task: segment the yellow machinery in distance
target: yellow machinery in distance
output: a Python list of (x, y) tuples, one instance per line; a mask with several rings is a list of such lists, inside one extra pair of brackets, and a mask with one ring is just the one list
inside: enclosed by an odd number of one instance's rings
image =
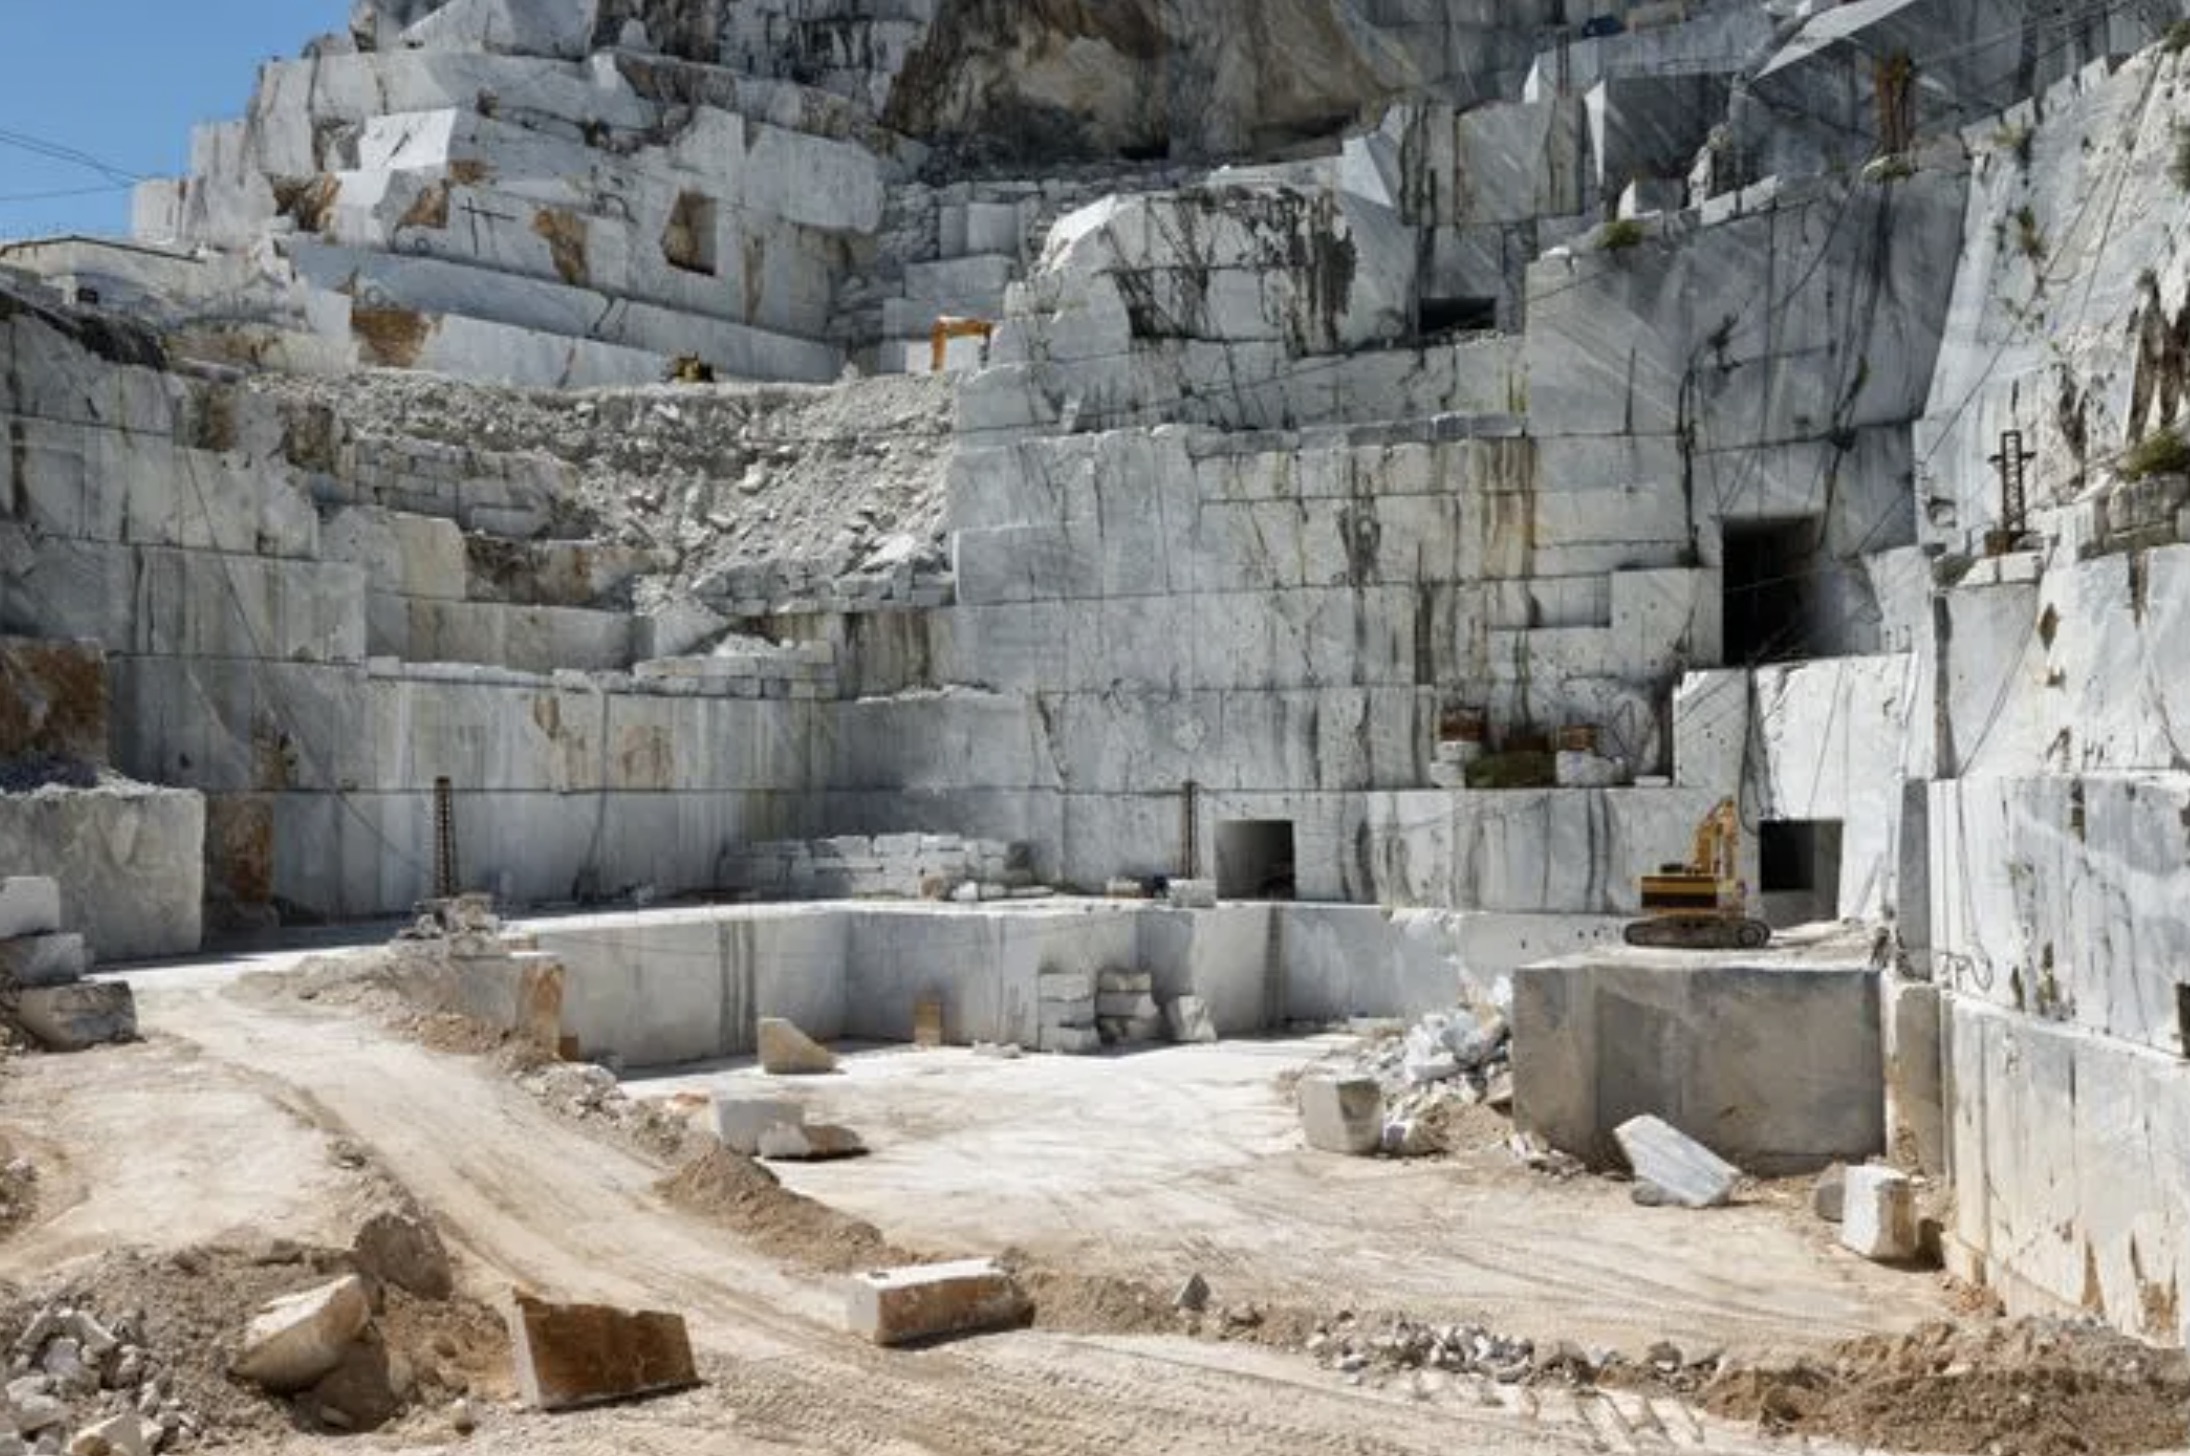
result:
[(1644, 917), (1627, 925), (1622, 935), (1628, 944), (1648, 947), (1686, 949), (1754, 949), (1766, 945), (1772, 936), (1768, 925), (1748, 915), (1746, 887), (1739, 877), (1740, 819), (1735, 799), (1725, 798), (1698, 823), (1689, 863), (1662, 865), (1660, 872), (1641, 876), (1640, 896)]

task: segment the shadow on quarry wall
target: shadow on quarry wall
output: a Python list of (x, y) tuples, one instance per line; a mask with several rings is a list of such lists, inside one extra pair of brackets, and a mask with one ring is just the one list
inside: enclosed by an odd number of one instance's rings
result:
[(1335, 136), (1365, 105), (1388, 96), (1392, 87), (1361, 52), (1333, 0), (1270, 0), (1245, 10), (1206, 0), (944, 0), (927, 35), (908, 57), (885, 110), (884, 122), (911, 135), (965, 142), (980, 150), (1010, 149), (1025, 157), (1211, 157)]

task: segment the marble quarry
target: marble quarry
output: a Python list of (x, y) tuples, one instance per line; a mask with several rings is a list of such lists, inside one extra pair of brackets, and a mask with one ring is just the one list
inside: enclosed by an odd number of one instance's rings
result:
[[(42, 239), (0, 249), (0, 874), (53, 877), (101, 961), (194, 948), (201, 933), (390, 915), (460, 887), (514, 909), (587, 909), (531, 928), (566, 969), (564, 1031), (641, 1063), (746, 1051), (756, 1016), (790, 1016), (811, 1034), (905, 1038), (935, 999), (951, 1039), (1039, 1042), (1045, 978), (1146, 971), (1154, 1000), (1196, 999), (1220, 1034), (1515, 994), (1519, 1118), (1601, 1148), (1618, 1122), (1757, 1094), (1771, 1118), (1697, 1114), (1686, 1134), (1776, 1167), (1889, 1152), (1956, 1190), (1947, 1259), (2023, 1308), (2074, 1307), (2174, 1343), (2190, 1240), (2190, 554), (2190, 266), (2176, 92), (2190, 80), (2178, 6), (1997, 1), (1158, 1), (361, 0), (346, 27), (263, 69), (240, 118), (199, 129), (186, 176), (141, 186), (132, 240)], [(1774, 926), (1854, 922), (1870, 952), (1791, 970), (1771, 957), (1667, 966), (1614, 949), (1644, 874), (1686, 854), (1698, 821), (1729, 796), (1741, 809), (1741, 878)], [(1621, 1006), (1647, 1006), (1684, 1048), (1674, 1064), (1620, 1061)], [(1215, 909), (1164, 904), (1166, 882), (1206, 880)], [(1817, 1114), (1777, 1087), (1795, 1043)]]

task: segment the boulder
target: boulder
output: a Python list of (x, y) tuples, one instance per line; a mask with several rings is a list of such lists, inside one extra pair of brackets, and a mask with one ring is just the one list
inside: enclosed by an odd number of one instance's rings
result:
[(365, 1330), (370, 1318), (370, 1302), (363, 1279), (352, 1274), (329, 1284), (271, 1301), (253, 1316), (244, 1333), (242, 1352), (232, 1367), (233, 1374), (280, 1395), (306, 1389), (337, 1368), (347, 1347)]
[(674, 1313), (622, 1310), (605, 1306), (551, 1304), (517, 1292), (506, 1311), (520, 1396), (524, 1403), (542, 1411), (555, 1411), (688, 1388), (699, 1383), (684, 1319)]
[(771, 1160), (818, 1161), (860, 1155), (867, 1151), (859, 1136), (850, 1129), (834, 1124), (778, 1123), (763, 1129), (757, 1140), (757, 1156)]
[(806, 1075), (827, 1073), (836, 1070), (836, 1060), (831, 1052), (807, 1036), (790, 1021), (779, 1018), (761, 1018), (758, 1023), (758, 1053), (763, 1070), (774, 1075)]
[(1845, 1184), (1847, 1173), (1846, 1165), (1834, 1163), (1819, 1174), (1812, 1188), (1812, 1207), (1816, 1216), (1825, 1221), (1839, 1223), (1843, 1219)]
[(712, 1100), (716, 1136), (730, 1151), (749, 1157), (759, 1155), (763, 1135), (776, 1128), (796, 1129), (804, 1124), (804, 1107), (793, 1098), (718, 1095)]
[(68, 1417), (68, 1406), (47, 1389), (18, 1388), (26, 1385), (23, 1381), (10, 1382), (10, 1389), (6, 1405), (11, 1412), (15, 1428), (27, 1436), (61, 1425)]
[(61, 928), (61, 900), (58, 882), (52, 878), (13, 876), (0, 879), (0, 941), (58, 933)]
[(1740, 1170), (1717, 1156), (1711, 1150), (1659, 1118), (1647, 1114), (1632, 1118), (1615, 1129), (1615, 1136), (1637, 1179), (1660, 1189), (1668, 1202), (1695, 1209), (1727, 1204), (1741, 1176)]
[(1171, 1040), (1176, 1043), (1213, 1043), (1219, 1039), (1212, 1015), (1205, 1001), (1196, 996), (1180, 996), (1163, 1007), (1167, 1030)]
[(86, 1427), (76, 1433), (66, 1448), (70, 1456), (151, 1456), (152, 1441), (141, 1418), (133, 1413), (124, 1412)]
[(127, 983), (106, 981), (26, 988), (16, 993), (15, 1018), (24, 1031), (51, 1051), (81, 1051), (92, 1046), (132, 1040), (136, 1034), (133, 994)]
[(430, 1300), (446, 1300), (454, 1291), (454, 1274), (449, 1254), (435, 1227), (425, 1215), (412, 1210), (387, 1210), (373, 1215), (361, 1226), (353, 1244), (353, 1262), (359, 1271), (384, 1283)]
[(1907, 1175), (1896, 1169), (1871, 1164), (1846, 1170), (1840, 1240), (1843, 1245), (1866, 1258), (1884, 1263), (1913, 1259), (1918, 1252), (1919, 1232), (1913, 1185)]
[(1315, 1073), (1302, 1078), (1296, 1092), (1303, 1129), (1310, 1146), (1324, 1151), (1361, 1156), (1377, 1152), (1383, 1136), (1383, 1100), (1381, 1088), (1373, 1077)]
[(849, 1294), (847, 1312), (849, 1328), (876, 1344), (886, 1346), (1016, 1324), (1025, 1314), (1025, 1300), (1009, 1274), (992, 1260), (982, 1259), (875, 1271), (856, 1276)]

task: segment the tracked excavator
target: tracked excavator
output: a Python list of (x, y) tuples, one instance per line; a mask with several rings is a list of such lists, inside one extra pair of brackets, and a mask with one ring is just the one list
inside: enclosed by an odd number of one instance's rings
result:
[(1748, 914), (1746, 887), (1738, 876), (1740, 821), (1735, 799), (1724, 799), (1697, 825), (1690, 862), (1663, 865), (1658, 873), (1641, 876), (1640, 896), (1644, 917), (1625, 926), (1623, 936), (1628, 944), (1645, 947), (1704, 950), (1761, 948), (1771, 939), (1770, 926)]

